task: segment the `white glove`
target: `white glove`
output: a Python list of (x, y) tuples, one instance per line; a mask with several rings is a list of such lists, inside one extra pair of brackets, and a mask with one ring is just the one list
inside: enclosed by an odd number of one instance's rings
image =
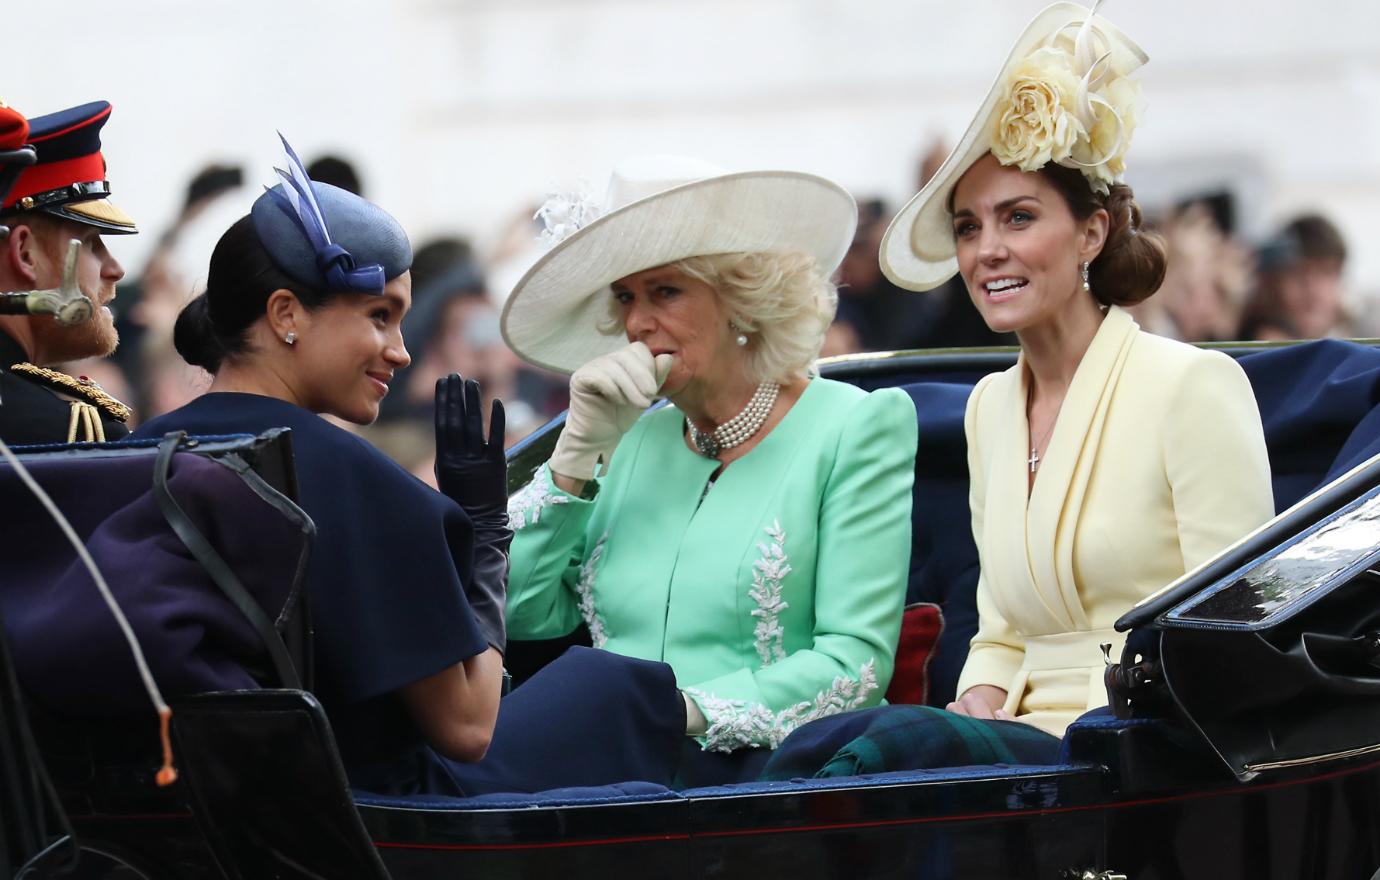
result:
[[(672, 365), (673, 356), (667, 353), (653, 357), (645, 343), (635, 342), (621, 349), (594, 359), (576, 370), (570, 380), (570, 402), (565, 425), (548, 464), (553, 473), (575, 480), (585, 481), (606, 470), (615, 448), (623, 435), (654, 400)], [(599, 471), (598, 463), (602, 458), (604, 469)]]

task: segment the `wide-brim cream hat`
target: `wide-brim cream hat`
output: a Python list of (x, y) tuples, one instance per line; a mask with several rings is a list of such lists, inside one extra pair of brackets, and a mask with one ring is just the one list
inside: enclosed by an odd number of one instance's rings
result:
[(516, 283), (503, 309), (501, 324), (505, 341), (524, 361), (568, 374), (595, 357), (627, 345), (622, 332), (609, 335), (598, 329), (610, 320), (608, 285), (631, 274), (691, 257), (735, 253), (803, 252), (812, 256), (826, 277), (839, 265), (853, 238), (857, 221), (856, 203), (840, 185), (816, 175), (783, 170), (763, 170), (731, 173), (709, 163), (682, 157), (658, 156), (627, 160), (614, 169), (601, 207), (586, 198), (553, 198), (538, 213), (547, 225), (546, 239), (555, 243)]
[[(958, 144), (930, 181), (896, 215), (883, 238), (879, 257), (882, 270), (893, 283), (914, 291), (933, 290), (958, 272), (949, 202), (960, 177), (988, 151), (998, 154), (998, 160), (1030, 172), (1049, 161), (1081, 169), (1095, 188), (1119, 177), (1132, 130), (1139, 89), (1126, 76), (1149, 60), (1140, 47), (1093, 9), (1065, 1), (1049, 6), (1035, 16), (1016, 42), (993, 85)], [(1056, 97), (1054, 124), (1045, 130), (1038, 123), (1050, 123), (1050, 115), (1028, 114), (1031, 106), (1013, 107), (1016, 84), (1041, 89)], [(1050, 143), (1034, 142), (1027, 124), (1033, 117), (1037, 133), (1059, 143), (1051, 153)], [(1017, 136), (1016, 151), (998, 136), (1013, 129)], [(1092, 136), (1075, 137), (1078, 130)]]

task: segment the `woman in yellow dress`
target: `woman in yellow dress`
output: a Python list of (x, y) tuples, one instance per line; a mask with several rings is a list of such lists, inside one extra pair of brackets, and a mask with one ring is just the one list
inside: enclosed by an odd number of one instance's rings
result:
[[(925, 763), (971, 763), (971, 743), (1010, 735), (1031, 749), (988, 754), (987, 760), (1026, 760), (1052, 752), (1067, 725), (1086, 710), (1104, 705), (1102, 644), (1118, 653), (1124, 637), (1111, 626), (1134, 604), (1210, 558), (1273, 515), (1269, 466), (1259, 414), (1246, 376), (1230, 357), (1142, 332), (1125, 308), (1153, 295), (1164, 277), (1165, 252), (1157, 236), (1141, 230), (1141, 213), (1121, 176), (1135, 118), (1138, 87), (1127, 75), (1147, 60), (1141, 49), (1111, 24), (1084, 7), (1062, 2), (1046, 9), (1028, 26), (972, 125), (939, 172), (894, 220), (881, 246), (881, 267), (895, 283), (914, 290), (932, 289), (958, 272), (991, 330), (1018, 334), (1021, 351), (1015, 367), (979, 381), (965, 411), (972, 523), (982, 569), (977, 589), (979, 628), (948, 712), (909, 707), (882, 715), (890, 734), (867, 728), (871, 753), (892, 770), (895, 756), (920, 740)], [(865, 759), (833, 762), (832, 774), (878, 768)]]

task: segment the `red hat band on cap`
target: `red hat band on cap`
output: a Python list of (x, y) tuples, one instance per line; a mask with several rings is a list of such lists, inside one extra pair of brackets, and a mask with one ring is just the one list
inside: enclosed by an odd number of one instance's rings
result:
[(80, 183), (103, 181), (105, 174), (105, 162), (100, 152), (89, 155), (50, 163), (31, 166), (23, 171), (3, 206), (7, 209), (19, 204), (23, 198)]

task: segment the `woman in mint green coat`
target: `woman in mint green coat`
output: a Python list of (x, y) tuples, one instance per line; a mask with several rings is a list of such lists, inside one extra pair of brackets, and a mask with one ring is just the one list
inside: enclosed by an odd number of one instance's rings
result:
[[(851, 240), (857, 213), (850, 195), (824, 178), (780, 170), (732, 174), (693, 160), (662, 157), (624, 163), (614, 172), (605, 211), (577, 201), (548, 202), (542, 213), (555, 246), (518, 283), (503, 314), (504, 334), (515, 351), (538, 366), (572, 373), (568, 420), (550, 460), (509, 504), (514, 540), (507, 612), (510, 639), (563, 637), (584, 622), (596, 647), (671, 665), (685, 697), (691, 764), (682, 777), (716, 782), (749, 774), (790, 731), (810, 720), (879, 703), (892, 674), (908, 572), (916, 419), (911, 401), (901, 390), (863, 391), (810, 373), (837, 302), (830, 276)], [(702, 754), (755, 750), (714, 771)], [(672, 405), (643, 413), (660, 396)]]

